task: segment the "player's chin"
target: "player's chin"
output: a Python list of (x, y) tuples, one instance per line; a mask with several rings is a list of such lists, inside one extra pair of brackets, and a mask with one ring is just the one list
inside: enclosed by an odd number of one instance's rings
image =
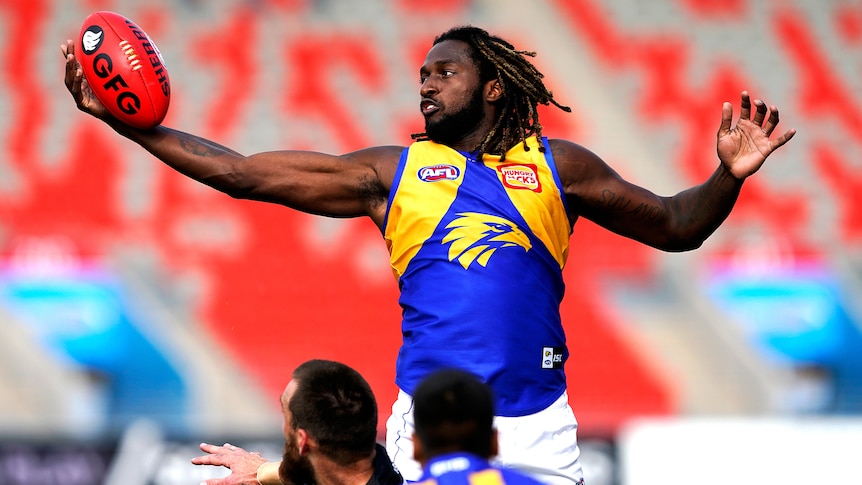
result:
[(439, 111), (435, 111), (437, 112), (430, 113), (425, 116), (425, 129), (426, 133), (440, 133), (445, 131), (445, 119), (440, 115)]

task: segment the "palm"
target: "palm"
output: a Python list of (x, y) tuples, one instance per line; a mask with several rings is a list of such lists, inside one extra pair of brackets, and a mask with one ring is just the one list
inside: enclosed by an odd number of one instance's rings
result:
[(731, 128), (732, 108), (730, 103), (725, 103), (722, 110), (722, 120), (717, 136), (717, 152), (722, 164), (738, 179), (743, 179), (755, 173), (763, 164), (768, 156), (776, 149), (783, 145), (795, 135), (795, 130), (789, 130), (776, 139), (769, 139), (779, 121), (779, 114), (776, 108), (767, 109), (766, 104), (759, 100), (755, 101), (756, 110), (752, 119), (751, 112), (751, 103), (747, 93), (743, 91), (740, 117), (736, 125)]
[(85, 111), (97, 117), (102, 118), (107, 114), (107, 110), (97, 98), (90, 87), (88, 82), (84, 79), (81, 86), (82, 97), (81, 104), (81, 108)]

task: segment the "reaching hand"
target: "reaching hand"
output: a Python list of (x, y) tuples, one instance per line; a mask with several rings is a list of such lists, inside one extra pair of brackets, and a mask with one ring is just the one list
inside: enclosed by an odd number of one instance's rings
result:
[(227, 477), (218, 479), (210, 479), (201, 483), (208, 485), (260, 485), (257, 479), (257, 471), (260, 466), (268, 461), (256, 452), (249, 452), (239, 447), (226, 443), (222, 446), (201, 443), (200, 449), (208, 454), (194, 458), (190, 461), (196, 465), (205, 465), (222, 466), (231, 470), (231, 474)]
[(755, 100), (756, 111), (752, 120), (751, 115), (751, 102), (747, 92), (743, 91), (741, 97), (741, 108), (740, 117), (735, 127), (731, 127), (733, 109), (731, 103), (727, 102), (723, 103), (721, 123), (717, 135), (717, 152), (722, 164), (728, 169), (733, 176), (741, 180), (753, 174), (762, 166), (766, 159), (772, 152), (786, 143), (795, 135), (796, 131), (792, 128), (774, 140), (769, 138), (779, 122), (779, 110), (774, 106), (769, 107), (761, 100)]
[(76, 103), (79, 110), (83, 111), (103, 120), (109, 119), (111, 116), (107, 110), (95, 96), (89, 86), (87, 81), (84, 77), (82, 68), (75, 55), (75, 46), (73, 40), (67, 40), (67, 42), (60, 47), (66, 61), (65, 72), (65, 86), (72, 95)]

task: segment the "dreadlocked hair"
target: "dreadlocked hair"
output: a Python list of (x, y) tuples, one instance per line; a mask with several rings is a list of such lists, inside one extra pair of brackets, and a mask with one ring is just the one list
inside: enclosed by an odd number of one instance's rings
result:
[[(482, 84), (493, 79), (497, 79), (502, 89), (502, 108), (490, 131), (474, 149), (480, 159), (484, 153), (499, 154), (503, 161), (507, 151), (520, 141), (525, 150), (529, 150), (526, 140), (531, 136), (541, 137), (543, 128), (539, 120), (538, 105), (553, 105), (566, 112), (571, 112), (571, 108), (558, 103), (542, 81), (544, 76), (526, 57), (536, 57), (536, 52), (517, 50), (510, 43), (499, 37), (491, 35), (481, 28), (470, 26), (463, 26), (453, 28), (435, 38), (433, 46), (447, 40), (455, 40), (467, 43), (471, 48), (471, 57), (479, 69), (480, 80)], [(424, 140), (428, 139), (425, 133), (410, 135), (414, 140)], [(544, 144), (539, 144), (539, 150), (544, 152)]]

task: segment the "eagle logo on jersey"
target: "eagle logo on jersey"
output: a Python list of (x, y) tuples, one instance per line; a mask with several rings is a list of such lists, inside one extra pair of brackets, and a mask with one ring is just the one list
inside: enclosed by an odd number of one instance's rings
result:
[(451, 231), (442, 239), (442, 244), (451, 243), (448, 254), (450, 262), (456, 259), (466, 270), (475, 261), (484, 268), (497, 249), (508, 247), (518, 246), (529, 252), (531, 244), (527, 235), (513, 223), (503, 218), (474, 212), (457, 213), (458, 217), (445, 227)]

